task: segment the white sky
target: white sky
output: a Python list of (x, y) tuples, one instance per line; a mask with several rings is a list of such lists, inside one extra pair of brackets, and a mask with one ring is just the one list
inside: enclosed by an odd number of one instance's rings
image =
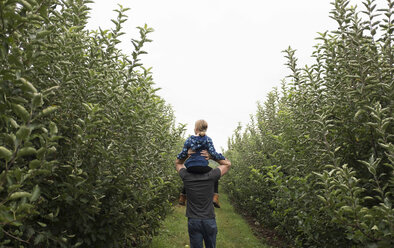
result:
[[(280, 87), (281, 80), (290, 73), (284, 64), (286, 60), (281, 52), (289, 46), (296, 49), (300, 67), (314, 62), (311, 56), (319, 32), (336, 29), (336, 22), (329, 17), (329, 13), (332, 8), (331, 0), (278, 0), (274, 1), (252, 0), (201, 0), (197, 1), (183, 0), (96, 0), (94, 4), (89, 5), (92, 9), (88, 29), (109, 29), (115, 27), (110, 19), (116, 19), (117, 13), (112, 11), (120, 4), (131, 9), (126, 13), (130, 18), (123, 25), (125, 34), (119, 47), (127, 54), (131, 54), (132, 49), (131, 38), (139, 38), (137, 27), (146, 24), (156, 30), (148, 37), (154, 41), (144, 47), (148, 54), (141, 57), (145, 67), (153, 67), (152, 71), (156, 86), (162, 88), (158, 93), (174, 108), (177, 123), (183, 123), (188, 125), (187, 135), (192, 134), (195, 120), (204, 119), (209, 123), (208, 134), (213, 140), (217, 150), (227, 149), (227, 140), (240, 122), (244, 125), (249, 123), (250, 115), (256, 113), (258, 101), (263, 102), (267, 94), (274, 87)], [(354, 0), (353, 4), (362, 5), (360, 0)]]

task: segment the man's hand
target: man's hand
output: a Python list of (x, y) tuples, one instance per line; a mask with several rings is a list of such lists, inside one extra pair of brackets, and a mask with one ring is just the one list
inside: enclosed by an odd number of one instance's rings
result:
[[(211, 155), (209, 154), (207, 150), (202, 150), (200, 154), (207, 160), (212, 159)], [(188, 153), (189, 158), (191, 155), (195, 153), (196, 152), (191, 149), (190, 150), (189, 148)]]
[(231, 166), (231, 162), (227, 159), (223, 160), (216, 161), (220, 164), (218, 165)]
[(188, 157), (186, 158), (188, 158), (193, 154), (196, 152), (194, 151), (193, 150), (189, 148), (188, 151)]
[(202, 150), (201, 152), (201, 156), (205, 157), (206, 160), (212, 159), (211, 155), (209, 154), (207, 150)]

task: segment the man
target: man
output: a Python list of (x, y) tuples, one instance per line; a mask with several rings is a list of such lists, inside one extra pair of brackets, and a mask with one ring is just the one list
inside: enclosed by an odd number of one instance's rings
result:
[[(209, 172), (203, 174), (189, 173), (183, 164), (185, 160), (181, 160), (177, 159), (175, 163), (178, 172), (183, 181), (188, 199), (186, 210), (186, 217), (188, 217), (188, 230), (191, 248), (203, 248), (203, 240), (206, 248), (216, 248), (216, 243), (217, 227), (215, 217), (213, 201), (214, 187), (215, 181), (228, 172), (231, 165), (230, 160), (218, 160), (219, 166)], [(208, 160), (210, 156), (207, 151), (202, 151), (201, 154), (203, 156)]]

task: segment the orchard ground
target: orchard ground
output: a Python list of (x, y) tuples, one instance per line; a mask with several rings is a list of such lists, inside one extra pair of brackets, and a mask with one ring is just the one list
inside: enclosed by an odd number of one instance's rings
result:
[[(221, 208), (215, 210), (218, 228), (217, 247), (237, 248), (235, 247), (254, 248), (286, 247), (286, 244), (271, 230), (265, 229), (251, 218), (249, 217), (240, 215), (230, 203), (226, 194), (222, 193), (220, 196)], [(189, 239), (187, 229), (187, 219), (185, 216), (185, 206), (175, 205), (172, 213), (168, 216), (159, 232), (159, 235), (154, 238), (152, 243), (151, 248), (170, 248), (189, 247)]]

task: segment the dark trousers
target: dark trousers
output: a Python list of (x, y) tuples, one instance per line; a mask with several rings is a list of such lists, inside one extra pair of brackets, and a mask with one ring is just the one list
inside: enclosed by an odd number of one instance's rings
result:
[(193, 248), (203, 248), (203, 240), (205, 244), (205, 248), (215, 248), (216, 246), (217, 227), (215, 219), (195, 219), (189, 218), (188, 221), (188, 230), (190, 242), (190, 247)]

